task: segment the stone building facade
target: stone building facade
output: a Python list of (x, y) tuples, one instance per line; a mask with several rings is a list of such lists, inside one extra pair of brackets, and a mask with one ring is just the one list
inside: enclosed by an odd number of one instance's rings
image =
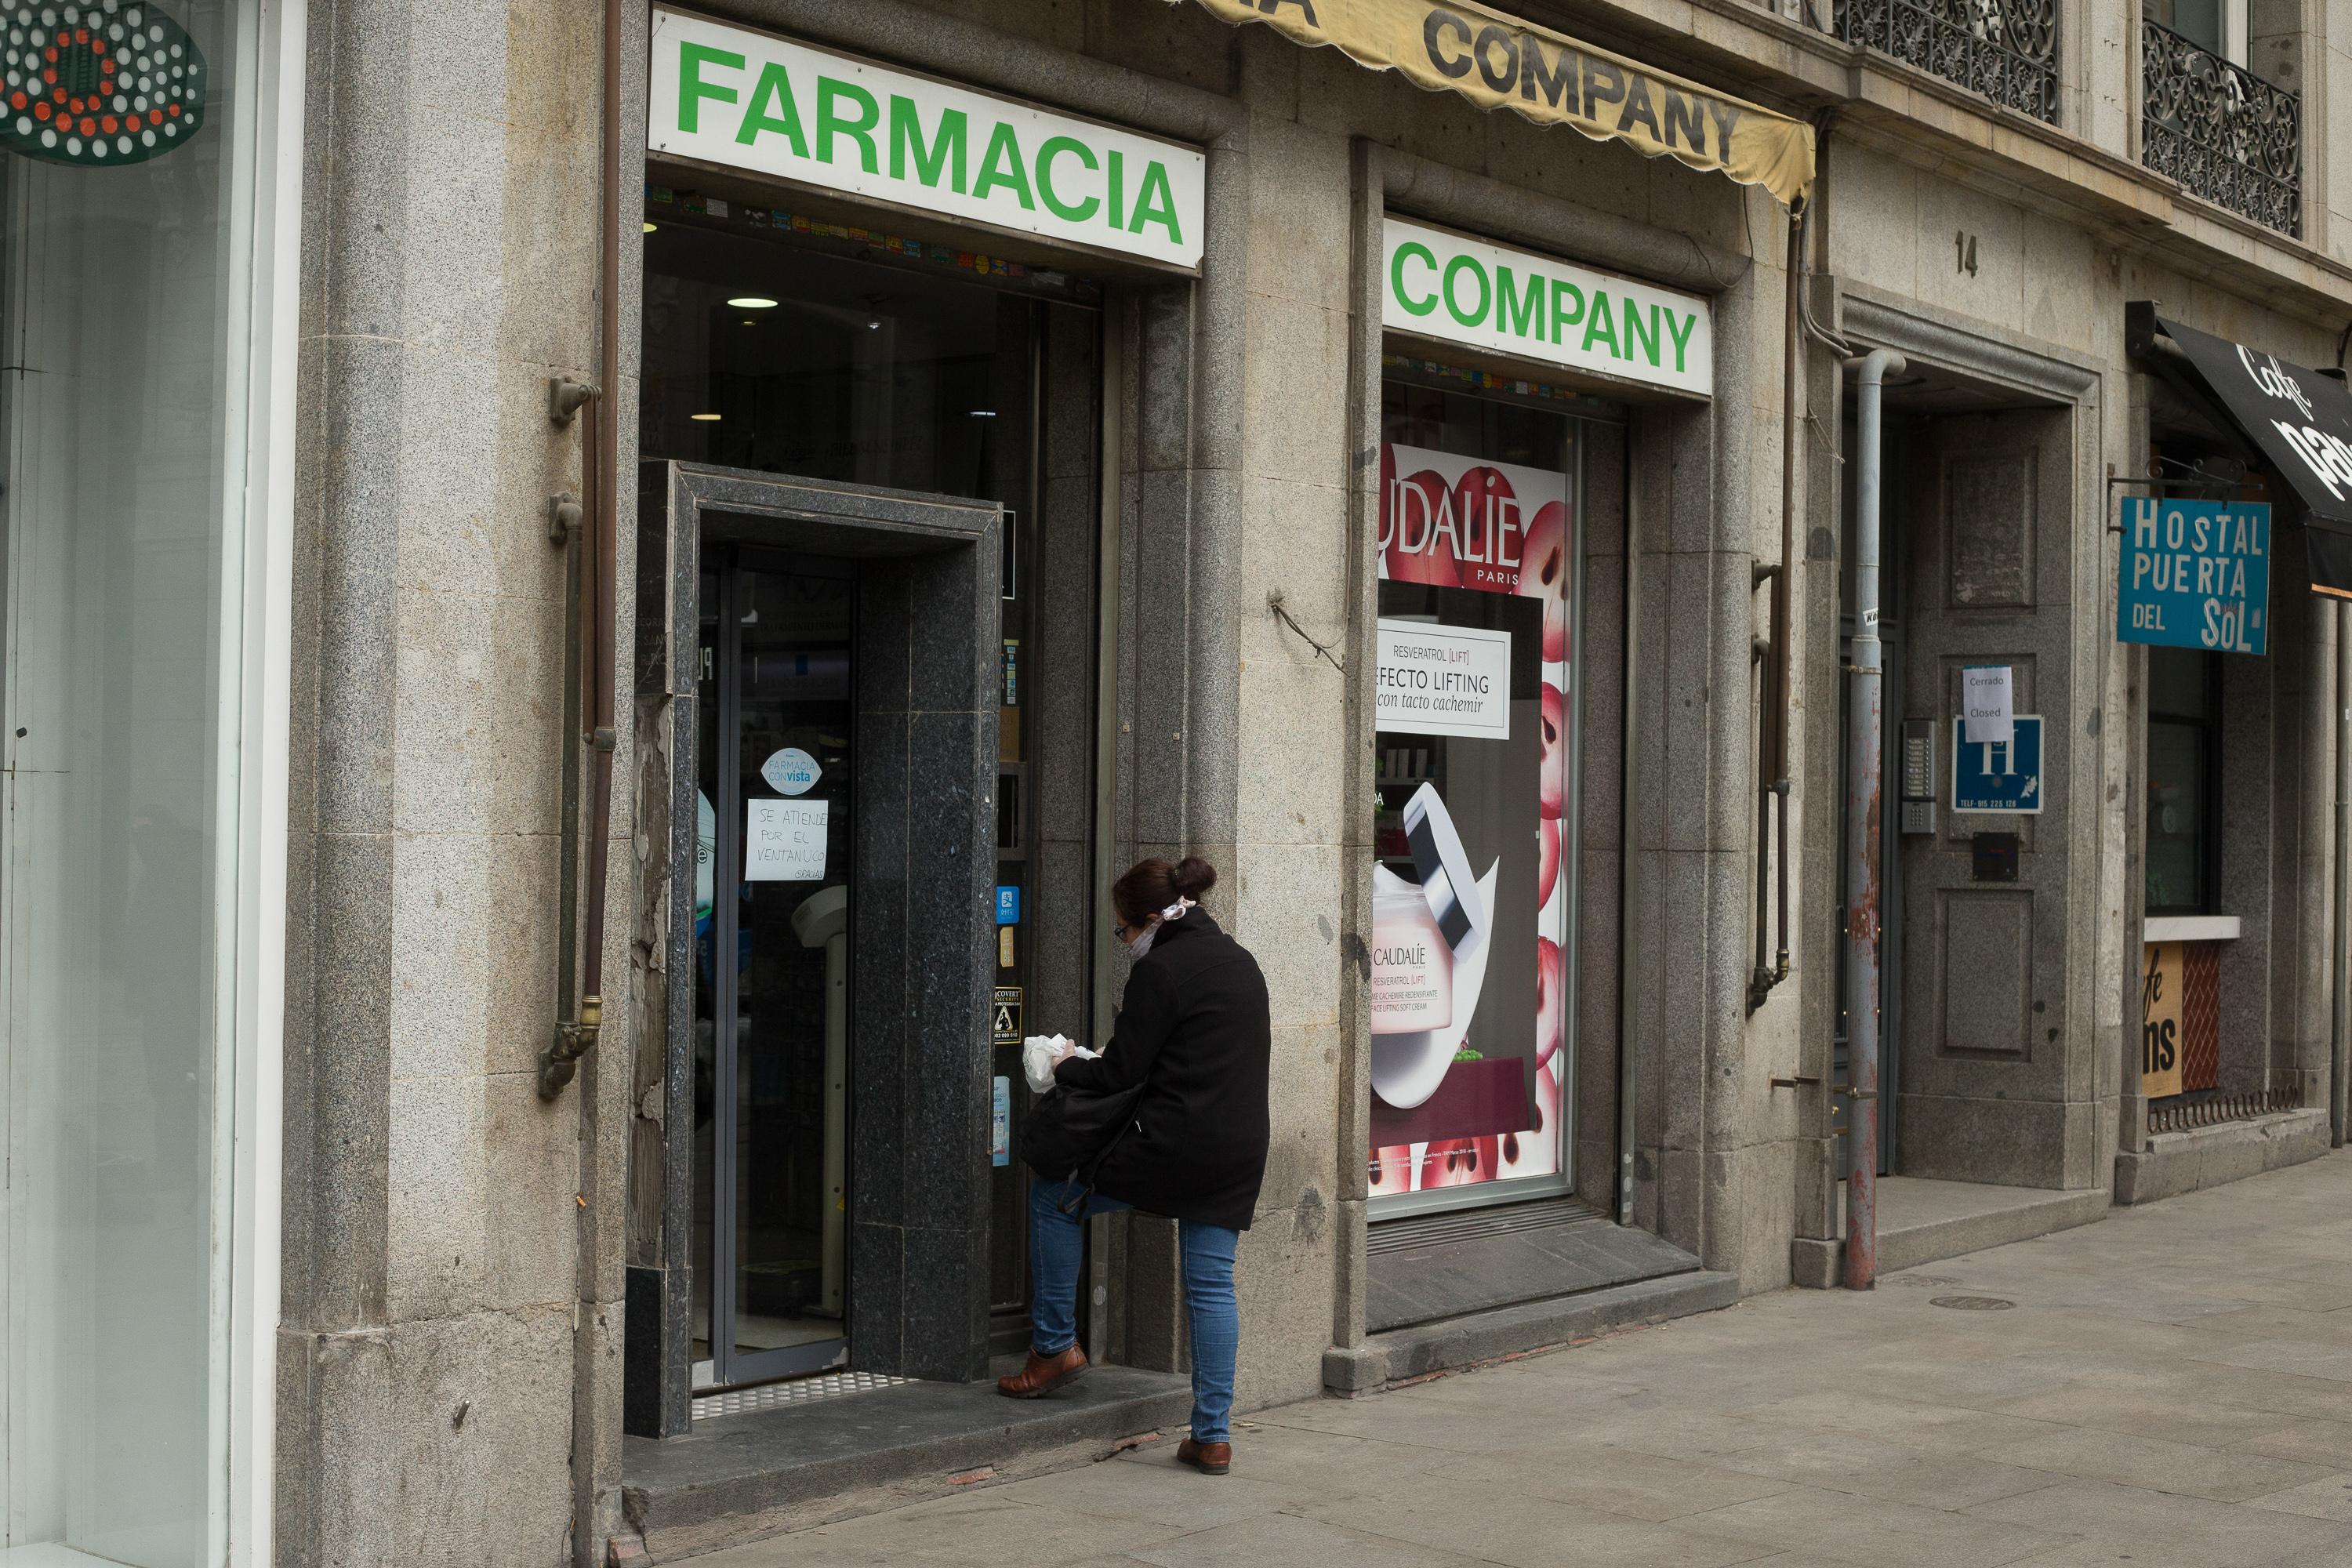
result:
[[(12, 819), (65, 826), (15, 839), (4, 938), (41, 982), (0, 1026), (56, 1139), (11, 1154), (35, 1187), (126, 1182), (135, 1202), (24, 1207), (26, 1238), (137, 1266), (184, 1332), (133, 1410), (149, 1433), (203, 1433), (129, 1543), (106, 1534), (105, 1422), (57, 1406), (25, 1539), (131, 1561), (583, 1563), (745, 1540), (838, 1491), (1181, 1420), (1185, 1348), (1164, 1221), (1093, 1221), (1085, 1325), (1094, 1390), (1008, 1416), (981, 1379), (1026, 1338), (1019, 1037), (1108, 1037), (1121, 973), (1103, 892), (1139, 857), (1194, 852), (1220, 868), (1210, 909), (1264, 963), (1274, 996), (1273, 1153), (1241, 1261), (1244, 1407), (1335, 1394), (1847, 1274), (1853, 1166), (1874, 1172), (1876, 1265), (1903, 1268), (2308, 1156), (2343, 1139), (2341, 610), (2352, 440), (2352, 167), (2329, 144), (2352, 42), (2328, 7), (2237, 0), (2212, 21), (2097, 0), (1961, 19), (1906, 4), (1442, 5), (782, 0), (589, 5), (164, 4), (197, 56), (100, 0), (61, 25), (213, 71), (205, 141), (121, 170), (112, 209), (33, 127), (7, 184), (11, 309), (86, 336), (19, 345), (28, 369), (100, 341), (34, 237), (150, 232), (174, 245), (187, 421), (141, 426), (202, 508), (75, 493), (57, 380), (13, 378), (7, 525)], [(2209, 588), (2231, 652), (2118, 639), (2178, 507), (2234, 529), (2207, 574), (2259, 563), (2267, 589)], [(1850, 639), (1866, 627), (1885, 658), (1875, 895), (1847, 897)], [(110, 1096), (42, 1063), (68, 983), (128, 998), (86, 1030), (126, 1066)], [(12, 1390), (105, 1323), (59, 1290), (12, 1294)], [(81, 689), (65, 604), (121, 630), (129, 674)], [(1963, 735), (1962, 690), (1979, 667), (2005, 670), (2012, 750)], [(204, 1186), (215, 1262), (158, 1250), (141, 1228)], [(1847, 1029), (1848, 934), (1875, 924), (1879, 1017)], [(172, 769), (107, 730), (200, 759), (205, 811), (152, 805)], [(114, 555), (58, 553), (61, 518), (129, 517)], [(163, 997), (202, 972), (208, 1009), (167, 1027)], [(1869, 604), (1853, 566), (1874, 512), (1885, 569)], [(52, 765), (35, 755), (53, 715), (93, 719)], [(69, 963), (30, 934), (86, 921)]]

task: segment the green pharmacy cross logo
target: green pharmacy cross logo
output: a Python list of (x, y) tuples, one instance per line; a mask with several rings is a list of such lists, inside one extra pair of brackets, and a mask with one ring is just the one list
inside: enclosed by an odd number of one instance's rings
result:
[(5, 64), (5, 113), (0, 120), (0, 143), (39, 161), (81, 165), (137, 163), (169, 152), (191, 139), (201, 127), (205, 94), (204, 57), (184, 28), (149, 5), (134, 0), (79, 0), (76, 3), (31, 5), (0, 2), (0, 26), (5, 28), (0, 64)]

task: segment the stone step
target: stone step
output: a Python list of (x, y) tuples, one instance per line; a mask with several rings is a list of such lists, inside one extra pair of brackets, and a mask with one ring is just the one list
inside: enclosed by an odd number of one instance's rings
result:
[(654, 1562), (666, 1562), (772, 1534), (806, 1522), (827, 1500), (906, 1482), (937, 1481), (984, 1467), (1001, 1470), (1042, 1451), (1181, 1427), (1190, 1416), (1189, 1379), (1124, 1367), (1098, 1366), (1068, 1391), (1029, 1402), (1003, 1399), (989, 1382), (966, 1384), (912, 1382), (812, 1403), (696, 1421), (686, 1436), (665, 1439), (628, 1437), (624, 1453), (623, 1510)]
[(1463, 1368), (1506, 1355), (1552, 1346), (1625, 1327), (1653, 1323), (1731, 1306), (1740, 1298), (1737, 1277), (1727, 1273), (1694, 1268), (1680, 1273), (1500, 1307), (1370, 1335), (1361, 1347), (1326, 1352), (1325, 1384), (1331, 1392), (1350, 1394), (1374, 1392), (1387, 1384), (1436, 1372)]
[[(2102, 1218), (2113, 1205), (2106, 1189), (2058, 1190), (1885, 1176), (1878, 1182), (1877, 1272), (1883, 1275), (2083, 1225)], [(1843, 1281), (1843, 1242), (1799, 1237), (1791, 1243), (1792, 1282), (1806, 1288), (1833, 1288)]]

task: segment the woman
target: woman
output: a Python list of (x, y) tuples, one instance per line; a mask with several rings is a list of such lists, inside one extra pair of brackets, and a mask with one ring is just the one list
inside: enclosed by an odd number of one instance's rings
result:
[(1054, 1069), (1059, 1086), (1110, 1093), (1143, 1086), (1131, 1118), (1095, 1172), (1094, 1194), (1082, 1206), (1073, 1183), (1039, 1180), (1032, 1184), (1033, 1347), (1022, 1373), (999, 1380), (1001, 1394), (1037, 1398), (1083, 1374), (1088, 1363), (1076, 1342), (1076, 1302), (1084, 1216), (1129, 1207), (1178, 1220), (1192, 1352), (1193, 1413), (1177, 1458), (1210, 1475), (1227, 1474), (1239, 1324), (1233, 1274), (1239, 1232), (1250, 1226), (1268, 1150), (1269, 1006), (1266, 984), (1255, 960), (1197, 906), (1217, 876), (1207, 861), (1188, 856), (1175, 866), (1159, 858), (1141, 861), (1113, 884), (1114, 933), (1134, 957), (1112, 1039), (1095, 1060), (1064, 1055)]

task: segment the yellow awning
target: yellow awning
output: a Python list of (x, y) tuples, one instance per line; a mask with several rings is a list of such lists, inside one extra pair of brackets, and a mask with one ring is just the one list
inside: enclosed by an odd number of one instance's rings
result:
[(1591, 139), (1623, 142), (1648, 156), (1669, 155), (1694, 168), (1721, 172), (1738, 183), (1763, 186), (1786, 205), (1803, 197), (1814, 175), (1814, 141), (1811, 126), (1475, 4), (1432, 5), (1426, 0), (1197, 0), (1206, 9), (1229, 24), (1262, 23), (1310, 47), (1328, 45), (1371, 69), (1394, 69), (1423, 89), (1454, 92), (1486, 109), (1509, 108), (1535, 123), (1569, 125)]

